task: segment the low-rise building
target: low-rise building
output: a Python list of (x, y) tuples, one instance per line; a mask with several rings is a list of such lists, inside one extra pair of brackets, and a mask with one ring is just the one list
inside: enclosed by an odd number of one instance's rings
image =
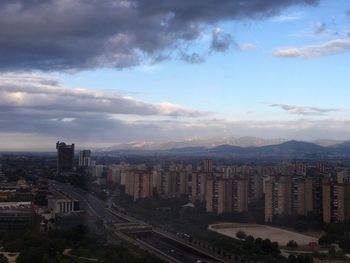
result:
[(49, 197), (48, 198), (48, 208), (56, 214), (69, 214), (75, 211), (79, 211), (79, 202), (78, 200), (73, 198), (67, 194), (62, 191), (56, 190), (57, 191), (53, 191), (51, 196)]
[(35, 215), (33, 207), (31, 202), (0, 202), (0, 232), (7, 231), (5, 232), (13, 231), (22, 230), (32, 225)]

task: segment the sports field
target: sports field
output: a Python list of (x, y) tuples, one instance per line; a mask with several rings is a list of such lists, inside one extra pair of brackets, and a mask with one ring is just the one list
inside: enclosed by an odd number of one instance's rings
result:
[(252, 224), (228, 223), (221, 223), (217, 224), (209, 225), (209, 229), (218, 233), (235, 238), (238, 231), (244, 231), (247, 235), (251, 235), (255, 238), (269, 239), (273, 242), (278, 242), (279, 245), (284, 246), (291, 240), (295, 241), (300, 245), (309, 245), (310, 242), (318, 242), (317, 238), (290, 231), (282, 229), (269, 226)]

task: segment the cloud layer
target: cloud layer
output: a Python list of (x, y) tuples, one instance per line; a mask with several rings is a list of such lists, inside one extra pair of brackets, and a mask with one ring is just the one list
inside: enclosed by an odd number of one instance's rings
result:
[[(164, 121), (152, 121), (152, 123), (145, 121), (140, 121), (132, 123), (118, 120), (114, 120), (99, 116), (90, 116), (87, 118), (81, 118), (73, 122), (54, 122), (43, 125), (41, 121), (35, 118), (33, 122), (25, 118), (16, 123), (10, 121), (10, 126), (5, 127), (1, 125), (0, 140), (0, 150), (38, 150), (54, 151), (55, 143), (58, 140), (77, 143), (77, 148), (88, 147), (93, 147), (110, 146), (117, 143), (135, 141), (171, 141), (197, 137), (201, 138), (210, 137), (240, 137), (249, 135), (269, 139), (283, 138), (287, 139), (304, 140), (312, 140), (320, 138), (343, 140), (349, 140), (350, 119), (327, 119), (321, 120), (299, 119), (292, 121), (233, 121), (213, 119), (209, 119), (198, 121), (178, 121), (174, 120)], [(14, 132), (18, 129), (23, 128), (20, 132)]]
[(144, 118), (151, 118), (167, 120), (174, 120), (178, 118), (189, 119), (211, 115), (209, 113), (190, 109), (167, 102), (156, 104), (149, 103), (120, 95), (116, 93), (97, 91), (79, 88), (70, 88), (64, 87), (55, 79), (32, 75), (24, 75), (2, 74), (0, 78), (0, 134), (18, 134), (41, 137), (71, 138), (75, 140), (84, 141), (100, 142), (105, 140), (112, 141), (119, 136), (132, 137), (134, 133), (147, 136), (148, 131), (154, 125), (150, 124), (140, 126), (127, 121), (122, 121), (124, 115), (129, 117), (125, 119), (132, 119), (134, 115), (140, 120)]
[[(154, 104), (148, 103), (114, 93), (108, 92), (94, 91), (76, 88), (74, 89), (63, 87), (54, 79), (30, 75), (18, 75), (6, 74), (0, 76), (0, 108), (2, 112), (11, 111), (41, 111), (42, 114), (49, 115), (53, 117), (59, 115), (68, 118), (74, 118), (75, 114), (87, 114), (91, 113), (114, 114), (127, 114), (159, 116), (171, 116), (194, 117), (205, 115), (206, 113), (181, 107), (181, 106), (165, 102), (158, 104)], [(59, 114), (55, 115), (57, 111)]]
[[(0, 70), (41, 70), (45, 71), (78, 70), (100, 67), (126, 68), (134, 66), (146, 59), (154, 61), (171, 58), (171, 50), (176, 53), (188, 44), (200, 38), (204, 29), (210, 27), (222, 21), (230, 21), (246, 19), (261, 19), (278, 14), (281, 9), (293, 5), (303, 4), (312, 5), (317, 4), (319, 0), (288, 0), (284, 1), (274, 0), (265, 1), (257, 0), (246, 1), (236, 0), (192, 0), (184, 1), (162, 0), (51, 0), (2, 0), (0, 4)], [(229, 35), (222, 35), (213, 34), (211, 48), (215, 51), (226, 51), (231, 43)], [(199, 60), (193, 56), (194, 60)]]
[[(102, 145), (110, 145), (120, 142), (137, 141), (170, 140), (194, 137), (233, 136), (240, 137), (248, 134), (256, 137), (277, 138), (311, 139), (320, 138), (346, 138), (350, 125), (350, 120), (323, 120), (301, 119), (290, 121), (267, 121), (214, 119), (211, 113), (190, 109), (166, 102), (157, 104), (141, 101), (115, 93), (98, 91), (79, 88), (68, 88), (63, 86), (55, 79), (47, 77), (27, 74), (1, 74), (0, 82), (0, 150), (14, 149), (21, 150), (52, 150), (50, 142), (54, 142), (59, 139), (69, 142), (75, 142), (80, 146), (85, 145), (98, 147)], [(323, 115), (339, 109), (329, 109), (310, 107), (304, 107), (280, 104), (271, 104), (270, 107), (279, 107), (291, 113), (304, 116)]]

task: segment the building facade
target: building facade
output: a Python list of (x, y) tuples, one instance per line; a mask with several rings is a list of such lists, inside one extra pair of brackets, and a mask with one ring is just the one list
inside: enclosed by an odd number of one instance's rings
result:
[(79, 152), (79, 161), (78, 163), (79, 167), (90, 167), (91, 165), (91, 151), (89, 150), (84, 150)]
[(151, 171), (143, 170), (130, 170), (126, 172), (125, 179), (125, 193), (133, 198), (135, 201), (139, 199), (151, 197), (153, 196), (153, 185), (152, 180), (153, 176)]
[(59, 174), (73, 171), (74, 167), (74, 144), (68, 145), (63, 142), (58, 142), (56, 143), (57, 157), (57, 174)]

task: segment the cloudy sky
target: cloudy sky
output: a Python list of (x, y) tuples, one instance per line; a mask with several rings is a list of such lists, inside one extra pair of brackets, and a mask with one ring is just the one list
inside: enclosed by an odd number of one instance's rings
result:
[(179, 140), (197, 137), (234, 137), (249, 136), (306, 140), (323, 139), (350, 140), (350, 81), (349, 77), (350, 59), (350, 4), (348, 0), (177, 0), (1, 0), (0, 5), (0, 150), (53, 150), (56, 140), (78, 143), (78, 147), (97, 147), (133, 141), (156, 141)]

